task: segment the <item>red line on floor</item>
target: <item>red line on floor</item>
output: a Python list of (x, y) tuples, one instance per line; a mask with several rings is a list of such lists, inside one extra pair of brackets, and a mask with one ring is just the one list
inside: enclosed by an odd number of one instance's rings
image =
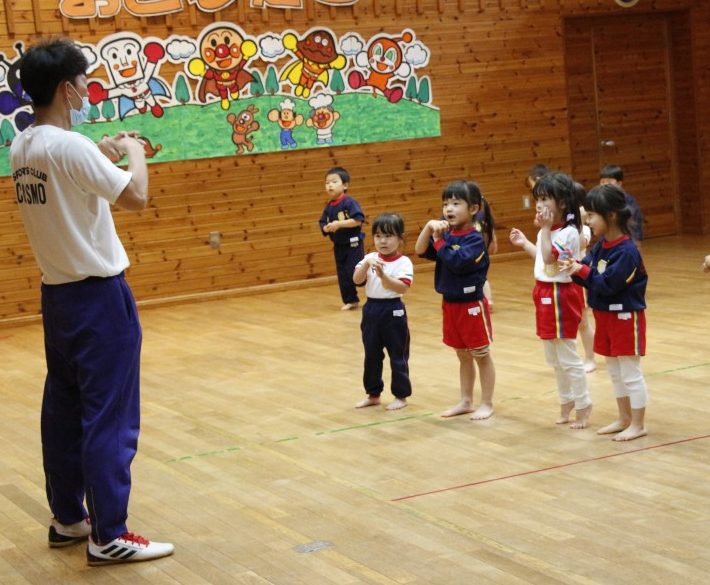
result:
[(641, 448), (585, 459), (560, 464), (538, 469), (530, 470), (512, 474), (444, 488), (395, 498), (389, 500), (394, 502), (407, 500), (465, 488), (472, 487), (504, 480), (525, 476), (582, 464), (650, 450), (681, 444), (698, 440), (710, 438), (710, 434), (698, 436)]

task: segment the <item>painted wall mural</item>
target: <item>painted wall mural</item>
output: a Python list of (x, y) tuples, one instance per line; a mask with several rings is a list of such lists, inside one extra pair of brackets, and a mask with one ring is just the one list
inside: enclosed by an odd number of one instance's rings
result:
[[(320, 27), (301, 33), (293, 30), (252, 36), (232, 22), (216, 22), (204, 28), (196, 38), (175, 35), (162, 39), (122, 31), (103, 38), (97, 45), (79, 44), (90, 64), (88, 90), (91, 106), (90, 120), (74, 129), (96, 140), (123, 130), (137, 130), (144, 138), (150, 162), (161, 162), (430, 137), (440, 136), (440, 114), (434, 105), (429, 75), (421, 74), (429, 64), (430, 50), (409, 29), (388, 33), (380, 33), (367, 40), (354, 31), (338, 37), (332, 30)], [(14, 45), (15, 55), (0, 54), (0, 175), (9, 175), (9, 147), (13, 138), (33, 121), (29, 98), (22, 90), (17, 66), (25, 45), (19, 42)], [(172, 80), (160, 71), (169, 62)]]

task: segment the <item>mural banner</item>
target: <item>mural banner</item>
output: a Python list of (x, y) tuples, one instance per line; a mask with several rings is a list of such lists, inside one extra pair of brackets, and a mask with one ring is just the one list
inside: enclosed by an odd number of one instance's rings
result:
[[(223, 10), (234, 4), (237, 0), (59, 0), (59, 10), (64, 17), (72, 19), (103, 18), (109, 18), (118, 15), (122, 9), (136, 17), (146, 17), (161, 16), (181, 12), (186, 6), (191, 5), (204, 12), (215, 12)], [(303, 9), (304, 0), (250, 0), (250, 7), (260, 9), (274, 8), (279, 9)], [(336, 7), (354, 5), (359, 0), (312, 0), (324, 5)]]
[[(145, 142), (149, 162), (162, 162), (440, 136), (440, 113), (433, 100), (430, 78), (425, 73), (431, 53), (410, 29), (376, 35), (366, 40), (354, 31), (338, 37), (331, 29), (317, 27), (302, 33), (292, 30), (251, 36), (232, 22), (216, 22), (204, 28), (196, 39), (174, 35), (164, 39), (140, 36), (132, 32), (113, 33), (95, 45), (79, 44), (89, 63), (88, 97), (91, 104), (90, 120), (74, 129), (96, 140), (123, 130), (137, 130)], [(22, 89), (18, 71), (24, 44), (17, 42), (14, 59), (0, 53), (0, 176), (10, 175), (9, 148), (14, 136), (33, 122), (29, 98)], [(160, 73), (166, 62), (179, 66), (170, 80)], [(103, 71), (106, 80), (91, 76)]]

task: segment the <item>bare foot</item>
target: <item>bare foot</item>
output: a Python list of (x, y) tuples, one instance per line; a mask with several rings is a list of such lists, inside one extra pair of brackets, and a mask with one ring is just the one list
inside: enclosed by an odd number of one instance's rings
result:
[(576, 419), (570, 426), (571, 429), (582, 429), (587, 428), (591, 414), (592, 410), (592, 406), (591, 404), (584, 409), (576, 410)]
[(593, 360), (588, 360), (590, 361), (585, 361), (583, 367), (585, 372), (588, 373), (594, 372), (597, 368), (597, 363)]
[(612, 423), (601, 428), (597, 432), (597, 434), (610, 434), (620, 432), (624, 430), (628, 427), (630, 423), (622, 420), (617, 420)]
[(454, 406), (448, 409), (441, 413), (442, 417), (446, 418), (459, 415), (464, 414), (472, 413), (474, 410), (469, 402), (463, 401)]
[(394, 400), (386, 406), (386, 410), (396, 410), (401, 409), (407, 406), (407, 402), (406, 399), (402, 398), (397, 398)]
[(493, 408), (491, 404), (480, 404), (473, 413), (470, 418), (472, 420), (482, 420), (490, 418), (494, 413)]
[(570, 415), (574, 408), (574, 401), (570, 401), (570, 402), (560, 405), (560, 416), (556, 423), (557, 424), (565, 424), (570, 422)]
[(341, 311), (346, 311), (355, 309), (358, 307), (359, 303), (346, 303), (341, 307)]
[(648, 435), (644, 427), (639, 427), (629, 426), (624, 430), (611, 439), (617, 441), (628, 441)]
[(366, 398), (356, 403), (355, 408), (362, 408), (381, 404), (380, 403), (380, 396), (368, 395)]

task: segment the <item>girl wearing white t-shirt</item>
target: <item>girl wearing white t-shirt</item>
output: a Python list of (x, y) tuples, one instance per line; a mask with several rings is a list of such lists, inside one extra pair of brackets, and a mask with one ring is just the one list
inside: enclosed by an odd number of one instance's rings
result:
[(576, 410), (576, 419), (569, 427), (582, 430), (588, 426), (592, 405), (588, 390), (583, 363), (576, 350), (576, 338), (583, 308), (583, 298), (578, 288), (567, 274), (559, 270), (558, 261), (578, 257), (580, 246), (580, 214), (573, 190), (573, 182), (569, 176), (554, 171), (541, 177), (532, 189), (536, 202), (536, 222), (540, 229), (535, 246), (530, 242), (520, 230), (513, 228), (510, 235), (510, 242), (522, 248), (535, 259), (534, 273), (536, 282), (533, 292), (536, 314), (537, 335), (543, 340), (546, 360), (554, 369), (557, 382), (560, 405), (560, 416), (556, 424), (565, 424), (569, 422), (572, 411)]
[(400, 253), (404, 236), (404, 221), (400, 215), (392, 213), (382, 213), (374, 221), (372, 227), (373, 238), (376, 251), (368, 254), (357, 264), (352, 278), (356, 285), (365, 284), (367, 301), (363, 308), (361, 327), (363, 343), (365, 351), (363, 382), (367, 397), (355, 404), (356, 409), (380, 404), (380, 396), (384, 388), (382, 376), (385, 348), (389, 356), (392, 373), (391, 380), (391, 390), (395, 398), (386, 408), (390, 411), (407, 407), (407, 399), (412, 393), (408, 365), (410, 339), (406, 311), (401, 297), (410, 289), (413, 278), (413, 265), (410, 259)]

